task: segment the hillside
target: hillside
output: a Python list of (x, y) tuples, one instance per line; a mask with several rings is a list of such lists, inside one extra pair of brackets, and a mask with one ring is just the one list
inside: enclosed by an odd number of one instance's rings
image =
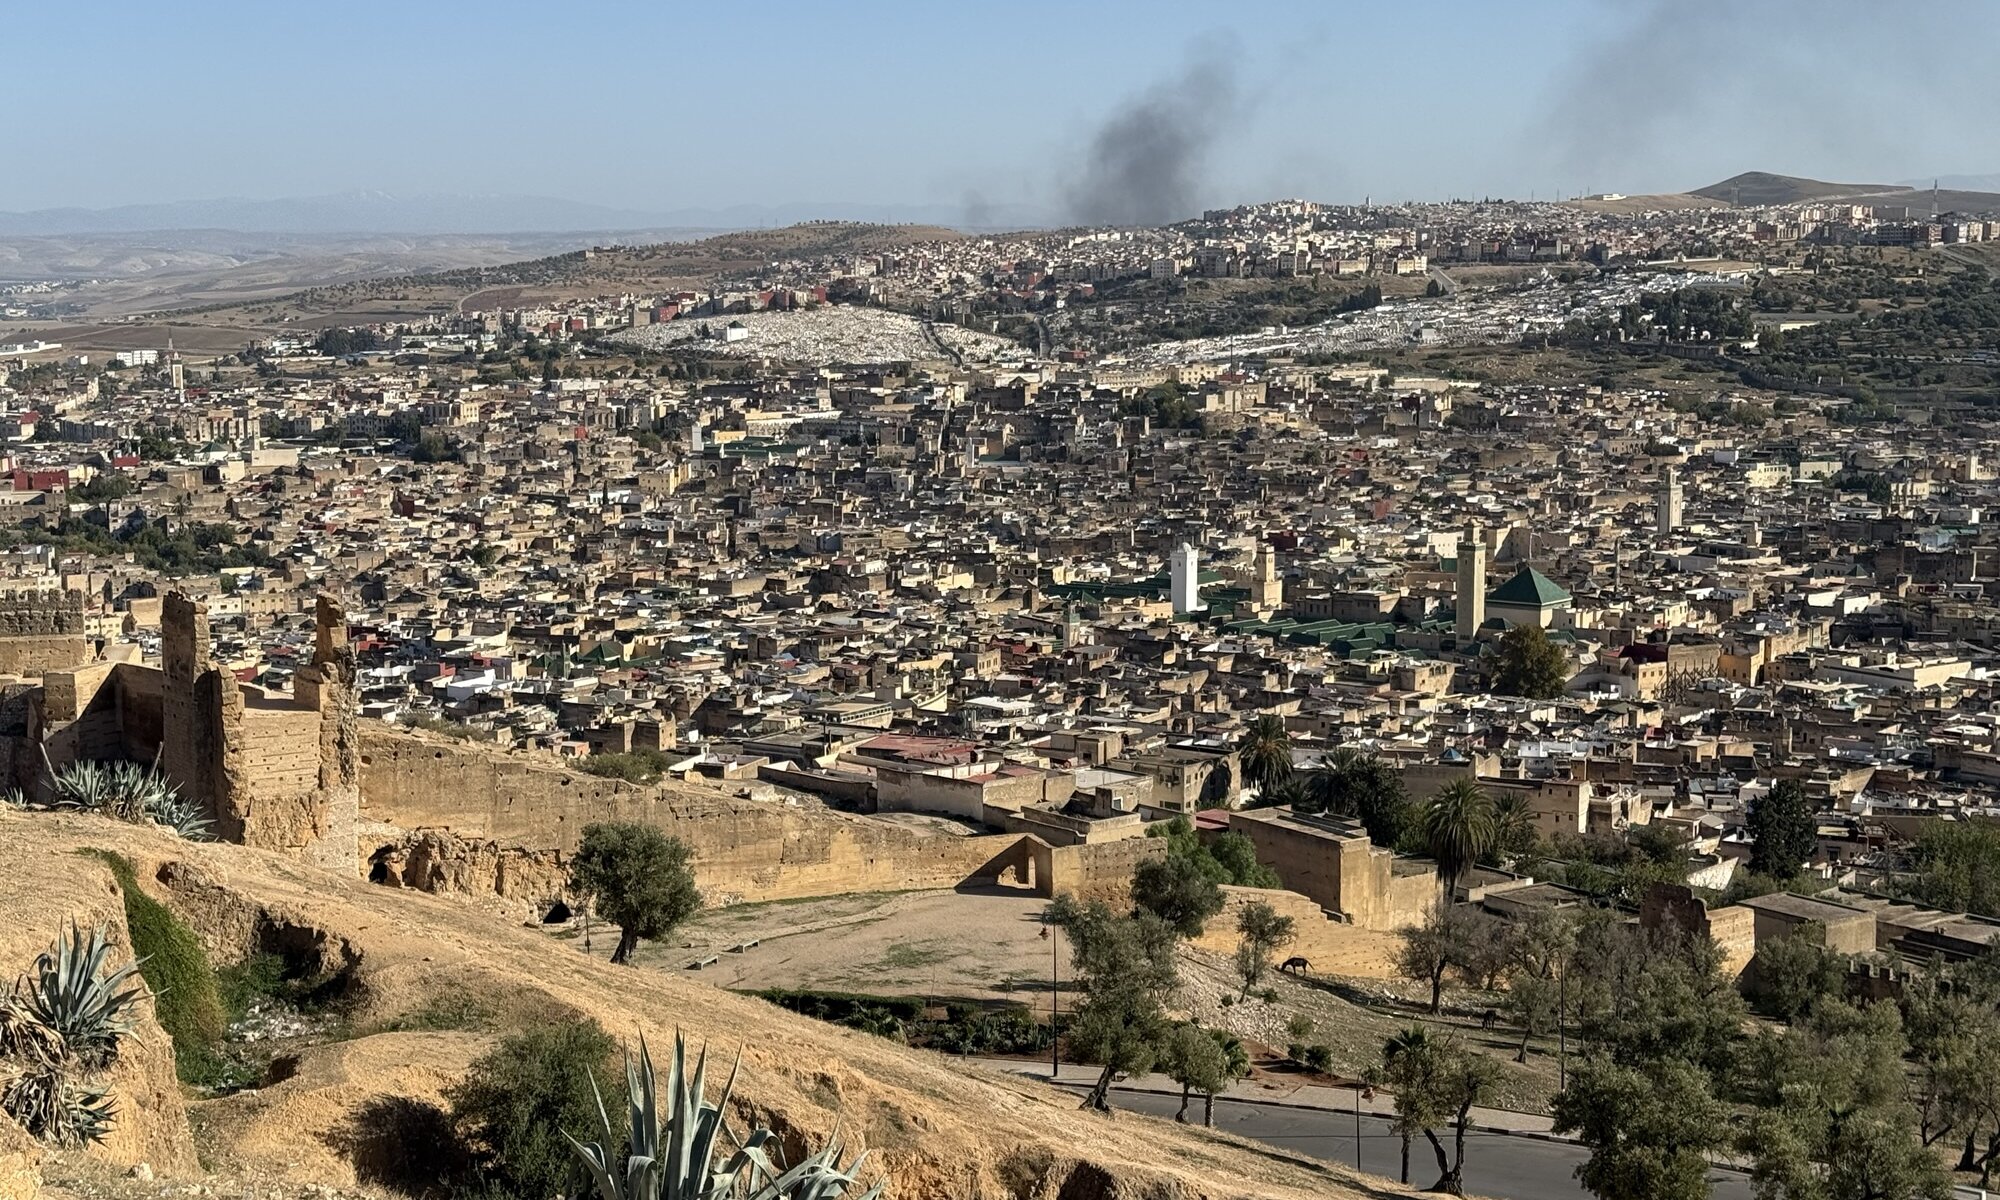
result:
[(1913, 213), (1929, 211), (1934, 199), (1939, 211), (1984, 213), (2000, 210), (2000, 193), (1940, 187), (1934, 197), (1931, 188), (1891, 184), (1838, 183), (1759, 172), (1746, 172), (1688, 193), (1693, 196), (1746, 206), (1782, 205), (1818, 200), (1851, 200), (1859, 203), (1909, 206)]
[(1692, 195), (1748, 206), (1781, 205), (1815, 200), (1899, 192), (1908, 190), (1893, 184), (1865, 184), (1837, 183), (1751, 170), (1693, 191)]
[(477, 309), (601, 295), (623, 291), (645, 292), (712, 287), (718, 280), (741, 276), (780, 260), (880, 254), (925, 242), (960, 239), (966, 235), (940, 226), (884, 225), (853, 222), (811, 222), (777, 229), (729, 232), (693, 241), (673, 241), (568, 252), (511, 263), (384, 277), (304, 290), (265, 301), (198, 310), (204, 323), (251, 327), (293, 322), (315, 327), (382, 320), (454, 308)]
[[(172, 1087), (170, 1051), (149, 1010), (121, 1050), (119, 1129), (95, 1159), (121, 1165), (144, 1161), (169, 1178), (191, 1180), (207, 1162), (223, 1173), (203, 1187), (233, 1194), (247, 1178), (285, 1187), (378, 1190), (392, 1185), (383, 1162), (406, 1133), (397, 1120), (436, 1121), (440, 1094), (498, 1035), (564, 1014), (588, 1014), (622, 1037), (645, 1033), (658, 1047), (677, 1029), (744, 1059), (735, 1117), (760, 1119), (790, 1140), (823, 1138), (837, 1120), (852, 1149), (870, 1148), (891, 1177), (890, 1200), (1060, 1200), (1387, 1197), (1409, 1194), (1396, 1186), (1233, 1138), (1125, 1113), (1110, 1118), (1079, 1112), (1073, 1095), (781, 1011), (766, 1003), (672, 975), (609, 966), (540, 931), (455, 900), (345, 880), (237, 846), (195, 844), (97, 817), (0, 811), (0, 876), (13, 882), (11, 919), (0, 933), (0, 967), (20, 971), (70, 919), (111, 922), (123, 944), (122, 918), (111, 874), (77, 851), (108, 847), (131, 859), (145, 890), (191, 924), (218, 963), (272, 951), (338, 1001), (339, 1019), (321, 1042), (285, 1051), (259, 1086), (217, 1099), (191, 1099)], [(45, 1169), (67, 1179), (79, 1173), (58, 1154)], [(439, 1021), (440, 1013), (482, 1013), (479, 1021)]]

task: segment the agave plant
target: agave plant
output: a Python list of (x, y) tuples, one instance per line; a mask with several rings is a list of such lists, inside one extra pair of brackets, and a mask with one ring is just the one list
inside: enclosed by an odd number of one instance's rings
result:
[(0, 1080), (0, 1108), (34, 1137), (61, 1147), (76, 1148), (104, 1140), (117, 1113), (105, 1086), (79, 1078), (60, 1064), (36, 1063), (12, 1071)]
[(82, 760), (52, 772), (57, 807), (96, 812), (106, 808), (110, 798), (109, 774), (103, 765), (94, 761)]
[(116, 1115), (108, 1088), (91, 1076), (113, 1058), (118, 1038), (131, 1031), (130, 1011), (137, 989), (119, 989), (136, 969), (136, 963), (102, 974), (109, 948), (102, 925), (94, 929), (88, 940), (73, 924), (68, 934), (37, 959), (33, 973), (19, 980), (13, 993), (0, 998), (0, 1105), (2, 1110), (36, 1138), (64, 1147), (78, 1147), (103, 1140)]
[(20, 787), (10, 787), (0, 790), (0, 806), (17, 810), (25, 810), (33, 807), (32, 803), (26, 793)]
[(155, 822), (191, 840), (214, 840), (212, 823), (200, 807), (180, 792), (155, 765), (126, 760), (105, 762), (81, 760), (59, 768), (49, 765), (56, 807), (102, 813), (132, 823)]
[(157, 819), (161, 810), (179, 799), (178, 791), (155, 767), (127, 760), (109, 763), (105, 770), (107, 781), (107, 807), (113, 816), (136, 823)]
[[(636, 1061), (628, 1052), (625, 1063), (629, 1140), (621, 1139), (608, 1116), (601, 1092), (596, 1091), (601, 1139), (586, 1144), (566, 1132), (601, 1200), (841, 1200), (867, 1155), (858, 1156), (844, 1171), (839, 1167), (839, 1138), (788, 1170), (763, 1151), (775, 1136), (769, 1128), (754, 1128), (723, 1158), (719, 1142), (726, 1132), (724, 1112), (738, 1072), (734, 1066), (717, 1104), (706, 1100), (706, 1049), (699, 1055), (691, 1076), (687, 1069), (685, 1039), (677, 1034), (667, 1082), (667, 1109), (662, 1120), (650, 1051), (642, 1037)], [(879, 1184), (856, 1200), (878, 1200), (883, 1190)], [(627, 1150), (622, 1163), (613, 1158), (622, 1140)]]
[(32, 971), (17, 987), (18, 1000), (30, 1018), (60, 1038), (64, 1056), (88, 1067), (102, 1066), (114, 1056), (118, 1039), (132, 1032), (131, 1010), (140, 990), (123, 986), (138, 973), (137, 962), (106, 970), (111, 948), (103, 925), (96, 926), (87, 937), (74, 923), (51, 950), (39, 955)]
[(181, 837), (193, 841), (215, 841), (213, 821), (194, 801), (180, 794), (177, 789), (168, 786), (163, 798), (156, 802), (149, 815), (153, 821), (172, 830)]
[[(839, 1200), (855, 1182), (867, 1153), (859, 1154), (844, 1170), (839, 1166), (842, 1144), (837, 1131), (823, 1148), (788, 1170), (779, 1171), (759, 1151), (747, 1150), (760, 1176), (750, 1181), (745, 1200)], [(879, 1200), (886, 1186), (885, 1182), (876, 1184), (857, 1200)]]

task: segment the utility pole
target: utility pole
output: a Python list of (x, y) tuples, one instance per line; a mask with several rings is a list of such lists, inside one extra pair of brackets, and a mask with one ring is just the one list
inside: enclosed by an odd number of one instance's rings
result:
[(1051, 1034), (1051, 1083), (1059, 1078), (1060, 1062), (1060, 1049), (1058, 1019), (1059, 1009), (1057, 937), (1052, 934), (1053, 925), (1045, 911), (1043, 918), (1044, 922), (1043, 936), (1049, 940), (1051, 949), (1051, 982), (1050, 986), (1051, 1006), (1050, 1028)]
[[(1362, 1170), (1362, 1138), (1361, 1103), (1363, 1096), (1364, 1085), (1357, 1082), (1354, 1095), (1355, 1162), (1356, 1171)], [(1367, 1089), (1371, 1095), (1373, 1089)]]
[(1558, 1016), (1559, 1036), (1559, 1087), (1566, 1090), (1566, 1028), (1567, 1006), (1567, 961), (1565, 960), (1559, 980), (1559, 1012)]

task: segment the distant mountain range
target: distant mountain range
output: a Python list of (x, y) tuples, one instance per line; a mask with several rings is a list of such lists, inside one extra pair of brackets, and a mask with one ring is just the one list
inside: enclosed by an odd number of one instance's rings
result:
[(544, 196), (427, 194), (403, 195), (371, 191), (325, 196), (258, 200), (231, 198), (101, 208), (62, 208), (0, 214), (0, 237), (34, 237), (196, 230), (281, 234), (481, 234), (704, 229), (737, 230), (828, 219), (893, 224), (935, 224), (983, 231), (1048, 225), (1050, 214), (1018, 205), (881, 205), (838, 203), (795, 203), (645, 210), (610, 207)]
[[(1849, 200), (1859, 203), (1905, 206), (1927, 212), (1932, 202), (1932, 182), (1883, 184), (1831, 182), (1762, 172), (1746, 172), (1688, 193), (1697, 196), (1743, 206), (1781, 205), (1819, 200)], [(1936, 201), (1941, 211), (2000, 211), (2000, 176), (1959, 175), (1938, 177)]]

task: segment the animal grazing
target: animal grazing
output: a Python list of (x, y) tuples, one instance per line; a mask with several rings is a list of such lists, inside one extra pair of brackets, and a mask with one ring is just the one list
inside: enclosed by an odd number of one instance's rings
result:
[(1309, 972), (1309, 961), (1302, 956), (1295, 955), (1285, 960), (1280, 966), (1280, 971), (1295, 973), (1303, 975)]

